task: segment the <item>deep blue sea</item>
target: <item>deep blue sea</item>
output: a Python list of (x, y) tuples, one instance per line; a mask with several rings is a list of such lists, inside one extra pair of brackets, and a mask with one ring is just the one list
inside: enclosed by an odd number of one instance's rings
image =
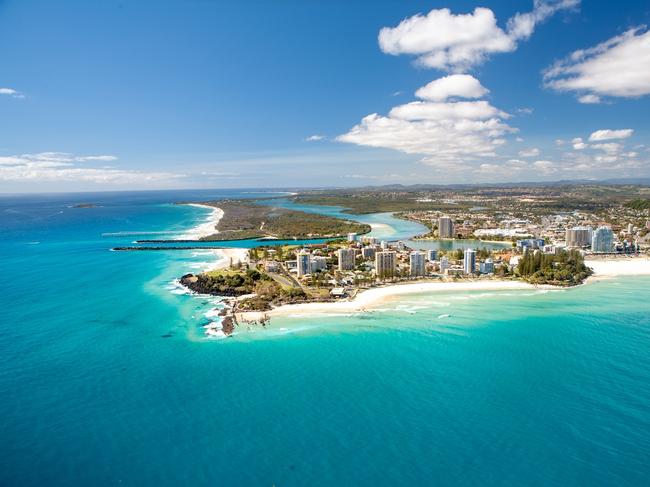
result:
[[(366, 314), (275, 317), (269, 329), (258, 329), (223, 340), (205, 339), (201, 327), (216, 300), (181, 294), (173, 279), (187, 272), (200, 270), (213, 256), (206, 251), (111, 252), (109, 248), (152, 236), (173, 237), (205, 221), (208, 210), (169, 204), (176, 201), (236, 197), (267, 197), (263, 192), (182, 191), (0, 197), (0, 266), (4, 280), (0, 303), (0, 486), (134, 485), (301, 486), (477, 486), (573, 486), (648, 485), (650, 465), (650, 277), (612, 279), (559, 291), (461, 292), (402, 297)], [(420, 226), (382, 214), (357, 217), (375, 225), (373, 232), (381, 238), (403, 239), (420, 232)], [(82, 201), (98, 204), (96, 208), (71, 208)]]

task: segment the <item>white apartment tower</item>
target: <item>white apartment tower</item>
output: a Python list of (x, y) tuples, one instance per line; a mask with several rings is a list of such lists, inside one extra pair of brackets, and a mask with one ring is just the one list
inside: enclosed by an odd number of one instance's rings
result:
[(425, 254), (417, 251), (410, 252), (410, 276), (425, 276)]
[(300, 277), (311, 273), (311, 256), (307, 251), (303, 250), (297, 254), (297, 275)]
[(476, 270), (476, 251), (473, 249), (466, 249), (464, 253), (464, 270), (465, 274), (474, 274)]
[(447, 269), (449, 268), (449, 261), (447, 257), (445, 256), (443, 256), (440, 260), (440, 273), (443, 274), (444, 274)]
[(613, 232), (610, 227), (606, 226), (601, 226), (595, 230), (592, 236), (591, 245), (591, 250), (594, 252), (602, 252), (607, 253), (612, 252), (614, 244), (614, 236)]

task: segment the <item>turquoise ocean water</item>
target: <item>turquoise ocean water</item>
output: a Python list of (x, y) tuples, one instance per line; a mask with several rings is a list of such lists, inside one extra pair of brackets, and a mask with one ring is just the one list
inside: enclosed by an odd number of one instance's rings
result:
[[(172, 281), (182, 273), (198, 270), (214, 257), (204, 251), (110, 253), (111, 246), (128, 244), (145, 232), (182, 232), (204, 221), (207, 211), (168, 203), (181, 200), (264, 195), (221, 191), (0, 197), (0, 263), (5, 280), (0, 300), (0, 485), (129, 485), (320, 486), (343, 485), (647, 485), (650, 469), (650, 277), (612, 279), (562, 291), (470, 292), (401, 297), (365, 314), (275, 318), (270, 329), (245, 332), (226, 340), (206, 340), (200, 327), (216, 300), (182, 294)], [(419, 229), (386, 215), (371, 215), (381, 238), (406, 239)], [(70, 205), (87, 201), (98, 203), (98, 208), (76, 209)]]

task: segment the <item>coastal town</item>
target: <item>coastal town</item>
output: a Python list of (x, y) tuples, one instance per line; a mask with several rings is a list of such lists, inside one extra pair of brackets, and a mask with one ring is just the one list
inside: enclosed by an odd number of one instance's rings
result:
[[(503, 207), (495, 210), (494, 204), (468, 207), (466, 201), (453, 211), (454, 200), (445, 199), (446, 211), (431, 209), (396, 212), (396, 216), (423, 224), (430, 230), (405, 242), (378, 238), (366, 233), (349, 232), (344, 238), (338, 237), (314, 243), (269, 244), (251, 248), (230, 258), (225, 267), (194, 275), (184, 275), (180, 282), (194, 292), (225, 296), (222, 322), (208, 325), (207, 333), (231, 334), (239, 324), (267, 326), (270, 312), (289, 304), (350, 302), (369, 289), (418, 282), (516, 281), (534, 285), (573, 286), (583, 283), (593, 272), (585, 260), (638, 256), (647, 252), (650, 233), (650, 217), (648, 208), (637, 200), (598, 211), (578, 210), (540, 214), (529, 201), (523, 203), (530, 209), (523, 215), (511, 197), (509, 208), (500, 200)], [(423, 248), (432, 242), (448, 243), (450, 248)], [(341, 220), (348, 228), (352, 223)]]

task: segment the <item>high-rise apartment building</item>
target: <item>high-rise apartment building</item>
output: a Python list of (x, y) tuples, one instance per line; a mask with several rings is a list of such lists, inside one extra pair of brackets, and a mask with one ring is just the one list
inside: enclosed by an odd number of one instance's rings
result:
[(302, 250), (297, 255), (297, 275), (300, 277), (311, 273), (311, 256), (308, 251)]
[(425, 276), (425, 254), (421, 252), (417, 251), (410, 252), (410, 276)]
[(353, 270), (355, 266), (355, 249), (343, 248), (338, 250), (338, 269), (342, 271), (349, 270)]
[(476, 270), (476, 251), (473, 249), (466, 249), (464, 253), (464, 260), (463, 267), (465, 274), (474, 274)]
[(450, 266), (448, 258), (445, 256), (443, 256), (440, 260), (440, 273), (443, 274), (444, 274), (447, 269), (449, 269)]
[(567, 229), (565, 237), (567, 247), (583, 247), (591, 245), (592, 235), (592, 228), (588, 226), (578, 226), (571, 228)]
[(440, 238), (453, 238), (454, 234), (454, 226), (453, 222), (451, 218), (446, 216), (438, 218), (438, 233)]
[(375, 268), (376, 276), (381, 279), (390, 278), (394, 277), (396, 272), (396, 251), (383, 251), (375, 253)]
[(594, 252), (606, 252), (604, 253), (612, 252), (614, 245), (614, 236), (613, 232), (610, 227), (606, 226), (601, 226), (593, 232), (591, 243), (591, 250)]

